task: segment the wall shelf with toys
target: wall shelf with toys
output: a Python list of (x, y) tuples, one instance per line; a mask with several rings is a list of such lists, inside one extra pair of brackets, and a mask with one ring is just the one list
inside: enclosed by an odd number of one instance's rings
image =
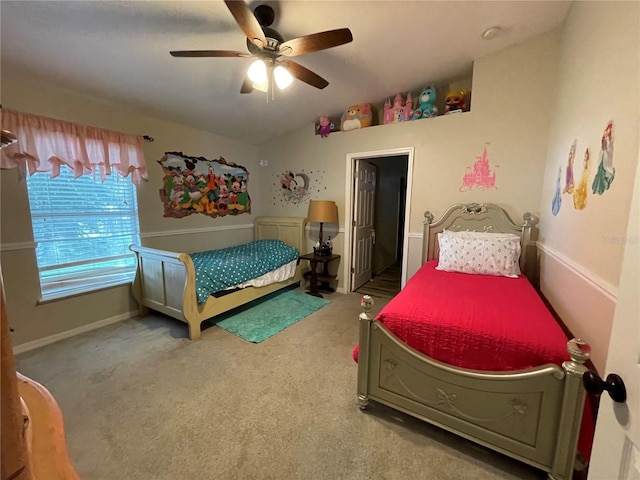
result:
[(315, 125), (315, 134), (325, 137), (334, 132), (346, 131), (374, 126), (433, 118), (440, 116), (466, 112), (471, 110), (471, 78), (466, 78), (441, 87), (431, 84), (419, 89), (413, 89), (407, 92), (393, 94), (381, 101), (374, 104), (360, 104), (351, 106), (340, 114), (320, 116)]

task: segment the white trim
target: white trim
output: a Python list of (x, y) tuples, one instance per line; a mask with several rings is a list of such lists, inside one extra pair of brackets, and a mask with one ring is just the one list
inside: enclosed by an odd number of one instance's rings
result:
[(141, 238), (147, 238), (171, 236), (185, 235), (214, 232), (247, 229), (254, 229), (254, 224), (240, 224), (242, 225), (219, 226), (202, 228), (190, 229), (170, 230), (158, 232), (148, 232), (140, 234)]
[[(149, 232), (140, 234), (141, 238), (150, 238), (157, 237), (174, 236), (191, 234), (233, 230), (248, 229), (253, 229), (255, 225), (245, 224), (240, 225), (211, 227), (194, 229), (172, 230), (160, 232)], [(319, 226), (312, 226), (308, 224), (305, 227), (307, 231), (319, 231)], [(344, 228), (339, 228), (337, 232), (344, 233)]]
[(0, 252), (24, 250), (35, 249), (37, 248), (37, 242), (13, 242), (11, 243), (0, 244)]
[(68, 338), (128, 319), (138, 317), (138, 311), (132, 311), (122, 314), (101, 320), (69, 330), (18, 345), (13, 348), (14, 355), (20, 354), (29, 351), (57, 342), (64, 339)]
[(346, 226), (352, 222), (353, 216), (353, 202), (354, 176), (356, 161), (369, 158), (386, 157), (402, 155), (407, 155), (408, 159), (407, 164), (407, 185), (405, 199), (405, 214), (403, 244), (403, 252), (401, 282), (402, 289), (407, 281), (409, 238), (409, 228), (410, 222), (413, 169), (413, 162), (415, 149), (413, 146), (393, 149), (355, 153), (347, 153), (346, 158), (345, 207), (345, 240), (343, 253), (344, 257), (343, 270), (346, 274), (344, 275), (345, 281), (345, 292), (351, 292), (351, 283), (352, 279), (351, 272), (352, 251), (351, 238), (353, 229)]
[(580, 277), (615, 303), (617, 302), (618, 288), (605, 280), (579, 265), (564, 255), (540, 242), (535, 243), (539, 249), (547, 254), (562, 265), (564, 267)]
[(411, 233), (411, 232), (407, 235), (411, 238), (416, 238), (423, 239), (423, 233)]

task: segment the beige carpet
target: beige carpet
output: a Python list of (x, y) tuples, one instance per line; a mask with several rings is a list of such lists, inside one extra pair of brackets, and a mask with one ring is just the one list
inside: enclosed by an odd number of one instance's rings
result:
[[(49, 387), (63, 410), (70, 454), (83, 480), (117, 480), (302, 479), (306, 480), (377, 479), (491, 480), (496, 479), (530, 480), (547, 478), (543, 473), (381, 405), (375, 405), (366, 413), (359, 410), (355, 396), (356, 366), (350, 355), (358, 334), (359, 294), (333, 294), (324, 296), (333, 303), (259, 344), (251, 344), (217, 327), (206, 328), (198, 342), (189, 342), (185, 325), (162, 315), (125, 321), (17, 356), (18, 370)], [(377, 310), (383, 301), (377, 299)]]

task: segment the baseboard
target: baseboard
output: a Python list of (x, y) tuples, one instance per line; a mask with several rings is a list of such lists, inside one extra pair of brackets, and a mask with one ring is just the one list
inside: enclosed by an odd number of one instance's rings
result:
[(115, 323), (135, 317), (138, 315), (138, 311), (133, 311), (98, 321), (69, 330), (39, 339), (21, 344), (13, 347), (14, 355), (27, 352), (62, 340), (68, 338), (87, 332)]

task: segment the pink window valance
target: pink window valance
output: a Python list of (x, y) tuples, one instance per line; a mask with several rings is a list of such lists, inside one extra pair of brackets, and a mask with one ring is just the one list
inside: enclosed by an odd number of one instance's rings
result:
[(3, 149), (0, 158), (0, 168), (17, 168), (32, 175), (36, 172), (51, 172), (51, 178), (59, 175), (61, 165), (66, 165), (73, 170), (76, 178), (85, 174), (99, 174), (103, 181), (113, 168), (123, 177), (130, 176), (133, 183), (137, 185), (148, 178), (143, 150), (143, 137), (77, 124), (70, 122), (2, 108), (0, 112), (2, 129), (12, 132), (17, 137), (17, 142)]

